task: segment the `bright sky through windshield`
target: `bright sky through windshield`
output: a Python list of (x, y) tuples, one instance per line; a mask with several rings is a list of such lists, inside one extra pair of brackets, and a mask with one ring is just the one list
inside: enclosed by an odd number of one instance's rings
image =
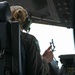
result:
[(73, 31), (73, 29), (69, 28), (71, 29), (69, 29), (65, 27), (61, 27), (49, 25), (45, 25), (37, 24), (33, 23), (31, 26), (30, 34), (34, 35), (38, 40), (39, 42), (41, 53), (42, 55), (43, 53), (49, 46), (52, 38), (54, 40), (55, 48), (56, 51), (54, 53), (55, 58), (58, 60), (59, 60), (58, 56), (64, 54), (75, 54), (74, 47)]

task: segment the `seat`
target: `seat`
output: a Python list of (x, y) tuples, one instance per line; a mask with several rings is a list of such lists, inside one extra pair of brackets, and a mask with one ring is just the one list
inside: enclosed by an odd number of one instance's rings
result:
[(22, 68), (21, 64), (22, 66), (21, 61), (21, 55), (20, 51), (21, 53), (20, 49), (21, 51), (20, 44), (20, 36), (19, 23), (17, 22), (12, 21), (14, 22), (11, 21), (10, 23), (9, 21), (11, 14), (9, 3), (7, 1), (3, 1), (1, 2), (0, 3), (0, 75), (23, 75), (22, 72)]
[(0, 22), (5, 22), (9, 20), (9, 18), (11, 15), (10, 7), (7, 1), (3, 1), (1, 2), (0, 3)]
[(0, 4), (0, 75), (4, 75), (4, 69), (5, 65), (4, 60), (5, 62), (4, 58), (4, 54), (6, 46), (6, 42), (7, 38), (6, 33), (7, 35), (6, 31), (7, 31), (6, 27), (7, 29), (7, 23), (10, 28), (10, 23), (9, 25), (8, 21), (11, 15), (10, 7), (7, 1), (1, 1)]

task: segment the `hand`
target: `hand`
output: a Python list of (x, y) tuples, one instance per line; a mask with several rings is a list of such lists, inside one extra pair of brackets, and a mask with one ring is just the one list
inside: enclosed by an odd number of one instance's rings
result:
[(53, 54), (51, 50), (50, 52), (51, 47), (50, 45), (46, 51), (45, 51), (43, 55), (43, 59), (44, 59), (48, 62), (46, 63), (50, 63), (53, 59)]

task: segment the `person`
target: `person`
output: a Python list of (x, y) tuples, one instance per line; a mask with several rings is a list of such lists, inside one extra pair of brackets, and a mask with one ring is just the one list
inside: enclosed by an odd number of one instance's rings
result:
[[(17, 5), (12, 5), (14, 6), (10, 6), (11, 12), (11, 19), (10, 17), (11, 21), (18, 21), (20, 25), (21, 35), (23, 45), (24, 49), (23, 51), (23, 49), (21, 50), (22, 56), (23, 61), (22, 59), (23, 69), (23, 75), (51, 75), (50, 72), (50, 68), (48, 64), (49, 63), (53, 60), (53, 53), (51, 51), (51, 46), (48, 47), (45, 51), (43, 55), (40, 54), (40, 48), (39, 43), (35, 36), (32, 35), (27, 33), (28, 28), (29, 29), (31, 21), (30, 20), (27, 12), (25, 8), (21, 6)], [(23, 31), (24, 29), (24, 33)]]

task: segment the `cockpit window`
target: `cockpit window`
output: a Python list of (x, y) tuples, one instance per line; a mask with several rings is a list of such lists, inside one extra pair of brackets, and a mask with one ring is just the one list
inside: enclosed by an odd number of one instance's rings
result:
[(50, 25), (44, 25), (40, 24), (32, 23), (30, 32), (29, 33), (33, 35), (38, 39), (41, 51), (41, 54), (43, 54), (43, 53), (50, 44), (51, 40), (53, 39), (55, 47), (56, 52), (55, 50), (54, 53), (54, 55), (57, 60), (59, 61), (59, 56), (58, 58), (59, 55), (70, 54), (75, 54), (74, 47), (74, 40), (73, 29), (71, 28), (62, 27)]

